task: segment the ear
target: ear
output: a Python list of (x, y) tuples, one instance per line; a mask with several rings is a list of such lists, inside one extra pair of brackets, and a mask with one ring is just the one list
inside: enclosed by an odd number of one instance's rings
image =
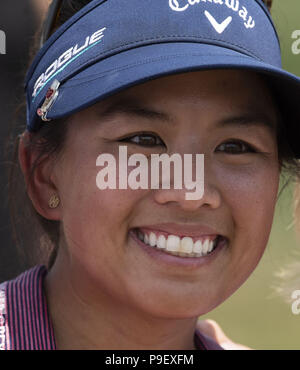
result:
[[(53, 170), (53, 161), (50, 156), (45, 156), (39, 159), (38, 158), (39, 154), (38, 150), (29, 146), (30, 139), (32, 134), (27, 131), (20, 137), (18, 156), (20, 165), (25, 181), (28, 195), (31, 200), (34, 207), (39, 214), (45, 218), (51, 220), (60, 220), (61, 214), (61, 206), (52, 210), (48, 204), (49, 200), (53, 194), (57, 194), (59, 197), (59, 193), (54, 183), (51, 175)], [(38, 160), (38, 164), (34, 170), (32, 170), (37, 160)]]

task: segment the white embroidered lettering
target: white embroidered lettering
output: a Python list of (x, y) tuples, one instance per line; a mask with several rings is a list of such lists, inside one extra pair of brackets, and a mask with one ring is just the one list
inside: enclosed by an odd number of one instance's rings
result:
[(50, 65), (50, 68), (49, 66), (45, 73), (45, 76), (44, 76), (46, 80), (54, 73), (57, 69), (58, 60), (55, 61), (55, 62)]
[(65, 63), (68, 61), (70, 62), (76, 59), (80, 54), (89, 49), (92, 45), (101, 40), (104, 36), (104, 31), (107, 29), (104, 27), (94, 33), (90, 36), (86, 37), (84, 45), (78, 48), (78, 43), (73, 47), (67, 50), (47, 68), (46, 72), (40, 75), (36, 81), (34, 87), (32, 97), (35, 98), (44, 85), (48, 82), (48, 80), (56, 74), (56, 72), (59, 72), (64, 69), (67, 64)]
[(98, 41), (104, 37), (104, 36), (103, 32), (107, 29), (106, 28), (102, 28), (102, 29), (96, 32), (91, 36), (89, 44), (90, 45)]
[(185, 11), (189, 6), (189, 4), (187, 4), (183, 7), (180, 7), (180, 5), (178, 1), (176, 0), (169, 0), (169, 5), (172, 10), (180, 12), (178, 11)]
[(33, 96), (35, 96), (36, 95), (38, 90), (43, 86), (45, 80), (44, 77), (44, 72), (38, 79), (35, 84), (34, 89)]
[(249, 16), (249, 18), (247, 22), (245, 23), (244, 23), (246, 27), (247, 28), (251, 28), (255, 27), (255, 22), (251, 16)]
[(77, 55), (75, 54), (79, 53), (86, 48), (89, 44), (89, 39), (91, 38), (87, 37), (85, 41), (85, 44), (82, 46), (78, 48), (78, 44), (74, 47), (73, 51), (73, 55)]
[[(244, 21), (244, 25), (247, 29), (251, 29), (255, 27), (255, 21), (252, 16), (250, 16), (246, 7), (244, 6), (240, 7), (240, 0), (169, 0), (169, 5), (172, 10), (178, 12), (183, 12), (187, 10), (191, 6), (197, 5), (205, 3), (209, 3), (219, 5), (225, 5), (229, 9), (238, 14)], [(218, 27), (214, 27), (218, 33), (223, 33), (218, 31)], [(227, 17), (226, 21), (229, 19)]]
[(243, 5), (242, 10), (239, 11), (239, 15), (245, 22), (247, 19), (248, 12), (247, 10)]
[(218, 23), (212, 15), (207, 11), (205, 11), (205, 14), (208, 19), (216, 31), (220, 34), (224, 32), (224, 31), (228, 26), (231, 22), (232, 21), (232, 17), (230, 16), (221, 23)]
[(201, 0), (189, 0), (189, 4), (192, 5), (199, 4)]
[(238, 11), (239, 7), (239, 1), (237, 0), (225, 0), (225, 2), (226, 6), (236, 12)]
[(73, 48), (68, 49), (65, 53), (61, 55), (59, 59), (58, 58), (57, 68), (59, 68), (66, 62), (70, 59), (71, 59), (72, 55)]

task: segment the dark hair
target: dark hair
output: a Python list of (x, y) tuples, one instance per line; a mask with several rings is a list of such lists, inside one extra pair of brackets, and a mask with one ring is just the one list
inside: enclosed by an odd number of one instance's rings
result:
[[(16, 117), (14, 121), (15, 127), (12, 126), (7, 151), (10, 161), (9, 176), (8, 180), (9, 194), (8, 198), (13, 239), (16, 244), (19, 253), (23, 264), (27, 267), (39, 263), (43, 263), (51, 267), (56, 257), (60, 232), (60, 222), (48, 220), (36, 212), (28, 196), (22, 172), (19, 165), (18, 156), (19, 137), (26, 129), (25, 102), (22, 102), (16, 112)], [(57, 156), (62, 152), (63, 146), (67, 132), (67, 120), (63, 119), (44, 123), (39, 131), (30, 136), (30, 140), (27, 144), (30, 149), (38, 150), (39, 155), (33, 166), (31, 174), (46, 156)], [(52, 33), (83, 7), (88, 4), (92, 0), (63, 0), (61, 8)], [(33, 46), (29, 54), (29, 65), (40, 47), (40, 39), (42, 32), (42, 28), (35, 34)]]
[[(9, 174), (9, 200), (12, 230), (14, 240), (20, 253), (25, 266), (29, 266), (38, 263), (44, 263), (50, 268), (55, 260), (57, 252), (60, 234), (60, 222), (48, 220), (38, 214), (34, 208), (27, 194), (23, 176), (18, 161), (18, 155), (19, 135), (26, 130), (25, 123), (25, 104), (22, 104), (21, 108), (17, 111), (21, 113), (20, 119), (16, 120), (16, 125), (11, 131), (11, 137), (9, 143), (10, 150), (8, 152), (12, 159)], [(47, 157), (52, 156), (57, 157), (62, 153), (67, 132), (68, 124), (68, 118), (49, 122), (45, 122), (37, 133), (32, 134), (28, 143), (29, 150), (32, 149), (38, 150), (39, 155), (33, 167), (32, 172)], [(283, 167), (288, 169), (290, 173), (300, 174), (299, 165), (290, 150), (284, 133), (284, 125), (281, 125), (282, 130), (279, 136), (278, 143), (279, 147), (280, 163)], [(84, 6), (92, 0), (64, 0), (53, 31), (60, 26)], [(31, 50), (30, 56), (31, 60), (39, 48), (39, 42), (41, 33), (41, 29), (36, 35), (33, 50)]]

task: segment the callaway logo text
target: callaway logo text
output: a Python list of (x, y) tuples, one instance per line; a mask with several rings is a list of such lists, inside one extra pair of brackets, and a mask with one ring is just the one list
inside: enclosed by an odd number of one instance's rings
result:
[[(169, 5), (171, 9), (178, 12), (182, 12), (187, 10), (191, 6), (198, 4), (204, 4), (209, 3), (227, 6), (231, 10), (238, 14), (243, 21), (244, 26), (248, 29), (255, 28), (255, 22), (253, 18), (249, 13), (246, 7), (241, 5), (239, 0), (169, 0)], [(228, 18), (227, 22), (230, 23)]]
[(39, 77), (35, 83), (33, 92), (32, 96), (35, 98), (44, 86), (47, 83), (58, 73), (60, 72), (70, 63), (93, 46), (95, 46), (104, 36), (103, 32), (107, 29), (105, 27), (93, 33), (91, 36), (86, 37), (84, 44), (81, 45), (78, 43), (67, 50), (48, 67), (44, 73)]

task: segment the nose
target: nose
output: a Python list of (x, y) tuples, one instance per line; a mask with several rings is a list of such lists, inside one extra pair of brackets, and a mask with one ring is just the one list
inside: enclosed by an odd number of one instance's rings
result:
[[(154, 190), (154, 199), (157, 203), (161, 205), (170, 204), (177, 204), (182, 210), (189, 211), (196, 211), (201, 207), (205, 207), (211, 209), (216, 209), (220, 207), (222, 202), (222, 198), (219, 186), (216, 182), (212, 169), (209, 168), (209, 164), (207, 162), (203, 171), (203, 175), (201, 179), (200, 178), (196, 179), (197, 183), (202, 180), (203, 182), (201, 186), (203, 190), (201, 194), (201, 197), (193, 196), (196, 192), (191, 191), (191, 187), (186, 187), (187, 185), (185, 181), (183, 181), (183, 186), (179, 189), (174, 188), (174, 177), (171, 187), (167, 189), (161, 188)], [(195, 199), (190, 199), (188, 194), (193, 195), (190, 197)]]

